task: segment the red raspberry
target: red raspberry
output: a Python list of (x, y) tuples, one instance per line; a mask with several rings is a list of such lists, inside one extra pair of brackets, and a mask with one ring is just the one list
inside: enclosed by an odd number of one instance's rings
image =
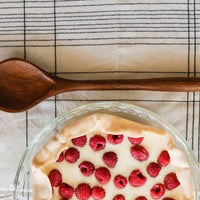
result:
[(62, 180), (62, 176), (60, 172), (56, 169), (52, 169), (54, 170), (51, 170), (48, 176), (49, 179), (52, 187), (56, 187), (59, 186)]
[(135, 199), (136, 200), (147, 200), (147, 198), (143, 196), (140, 196)]
[(73, 144), (77, 146), (82, 147), (86, 144), (87, 140), (87, 139), (86, 135), (82, 136), (79, 137), (75, 138), (74, 138), (71, 140)]
[(175, 173), (169, 173), (169, 174), (165, 176), (164, 181), (165, 187), (170, 190), (171, 190), (179, 186), (180, 184), (180, 183)]
[(115, 176), (114, 181), (115, 186), (118, 188), (123, 188), (127, 185), (127, 181), (126, 177), (120, 175), (116, 175), (118, 176)]
[(136, 160), (143, 161), (147, 160), (149, 156), (149, 154), (145, 148), (143, 146), (139, 145), (133, 145), (135, 146), (131, 147), (131, 153), (132, 155)]
[(92, 149), (96, 151), (98, 151), (104, 149), (106, 145), (106, 141), (104, 137), (100, 135), (96, 135), (92, 137), (91, 136), (89, 143)]
[(158, 164), (154, 162), (151, 162), (147, 167), (147, 173), (152, 177), (156, 177), (159, 173), (161, 169), (161, 166)]
[(103, 154), (103, 160), (106, 165), (110, 167), (115, 167), (116, 164), (118, 159), (116, 153), (112, 152), (107, 152)]
[(116, 135), (108, 134), (108, 138), (107, 136), (108, 141), (112, 144), (117, 144), (121, 143), (123, 139), (123, 135)]
[(133, 144), (139, 144), (143, 141), (144, 137), (140, 137), (136, 138), (128, 137), (128, 140)]
[(94, 165), (90, 162), (86, 161), (83, 161), (80, 165), (79, 163), (79, 167), (81, 171), (83, 174), (83, 175), (88, 176), (90, 176), (92, 173), (93, 175), (93, 173), (95, 169)]
[(77, 161), (79, 159), (80, 155), (79, 151), (75, 148), (74, 147), (70, 147), (72, 148), (67, 149), (65, 153), (65, 160), (71, 163), (73, 163)]
[(152, 188), (150, 192), (151, 196), (155, 199), (159, 199), (160, 198), (164, 195), (165, 191), (165, 188), (163, 184), (159, 183), (157, 184), (155, 184)]
[(175, 199), (168, 197), (164, 198), (161, 200), (175, 200)]
[(170, 161), (170, 157), (168, 152), (169, 151), (165, 150), (161, 152), (159, 156), (157, 162), (158, 160), (158, 163), (162, 166), (167, 166), (168, 165)]
[(72, 187), (65, 183), (62, 183), (59, 188), (59, 193), (61, 197), (66, 198), (67, 198), (67, 199), (72, 197), (74, 192), (74, 189)]
[(105, 184), (109, 182), (111, 177), (111, 175), (108, 169), (104, 167), (99, 167), (101, 168), (96, 169), (95, 174), (96, 179), (102, 184)]
[(101, 187), (96, 186), (92, 188), (92, 197), (96, 200), (100, 200), (104, 198), (105, 196), (105, 190)]
[(78, 185), (75, 190), (75, 194), (77, 198), (81, 200), (85, 200), (89, 198), (90, 198), (91, 194), (91, 189), (89, 185), (85, 183), (82, 183)]
[(62, 152), (61, 152), (56, 162), (60, 162), (63, 161), (64, 157), (64, 153)]
[(145, 184), (146, 180), (146, 178), (142, 173), (140, 170), (136, 169), (137, 170), (132, 171), (129, 177), (129, 181), (132, 186), (137, 187), (142, 185)]
[(119, 194), (115, 196), (112, 200), (125, 200), (125, 197), (123, 195)]

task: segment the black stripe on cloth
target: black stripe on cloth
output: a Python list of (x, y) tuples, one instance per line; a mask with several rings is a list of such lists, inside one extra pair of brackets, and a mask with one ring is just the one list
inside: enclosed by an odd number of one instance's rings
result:
[[(56, 0), (54, 0), (54, 7), (53, 5), (54, 11), (54, 59), (55, 71), (55, 75), (57, 75), (57, 26), (56, 19), (57, 21), (56, 16)], [(55, 103), (55, 117), (57, 117), (57, 98), (56, 94), (54, 99)]]
[[(69, 44), (63, 45), (57, 44), (57, 47), (72, 47), (81, 46), (85, 47), (90, 46), (107, 46), (124, 45), (130, 46), (133, 45), (156, 45), (156, 46), (160, 45), (163, 46), (161, 45), (167, 46), (165, 45), (170, 46), (186, 46), (189, 44), (185, 43), (109, 43), (105, 44), (107, 43), (103, 43), (101, 44)], [(26, 45), (26, 47), (54, 47), (53, 43), (52, 45)], [(15, 47), (23, 47), (23, 45), (0, 45), (0, 48)], [(197, 45), (200, 45), (200, 43), (197, 43)], [(192, 43), (191, 45), (193, 45)]]
[[(190, 44), (191, 46), (190, 41), (190, 4), (189, 0), (187, 0), (188, 6), (187, 4), (188, 16), (188, 61), (187, 59), (188, 63), (188, 78), (190, 75)], [(189, 122), (189, 92), (187, 92), (187, 102), (186, 117), (186, 140), (188, 140), (188, 130), (189, 126), (188, 128)]]
[[(127, 40), (132, 40), (149, 39), (160, 40), (164, 39), (168, 40), (179, 40), (188, 39), (188, 37), (180, 37), (172, 36), (165, 37), (160, 36), (156, 37), (107, 37), (109, 38), (105, 37), (91, 38), (68, 38), (64, 39), (64, 38), (57, 39), (57, 41), (79, 41), (86, 40), (84, 41), (99, 40), (116, 40), (114, 39), (122, 40), (126, 39)], [(54, 42), (54, 39), (27, 39), (26, 42)], [(13, 39), (9, 40), (0, 40), (0, 42), (21, 42), (24, 40), (20, 39)], [(200, 37), (196, 37), (196, 39), (200, 39)], [(194, 39), (192, 36), (191, 39)]]
[[(98, 71), (86, 72), (82, 71), (84, 72), (57, 72), (57, 74), (92, 74), (107, 73), (153, 73), (157, 74), (159, 73), (164, 74), (165, 72), (165, 74), (169, 73), (169, 74), (173, 73), (171, 74), (177, 74), (175, 73), (180, 74), (178, 73), (183, 74), (188, 74), (188, 71), (177, 71), (171, 72), (173, 71), (169, 72), (171, 71)], [(55, 73), (51, 72), (49, 73), (53, 74)], [(200, 72), (196, 72), (199, 73), (200, 73)], [(193, 73), (192, 71), (191, 73)]]
[[(26, 48), (26, 0), (23, 0), (23, 7), (24, 23), (24, 27), (23, 25), (24, 31), (24, 59), (26, 60), (27, 55)], [(28, 133), (29, 127), (28, 129), (29, 122), (28, 124), (29, 120), (28, 118), (29, 116), (28, 111), (26, 111), (26, 117), (25, 115), (26, 123), (26, 129), (25, 127), (26, 135), (26, 147), (28, 147), (29, 141), (29, 131)], [(27, 186), (27, 191), (29, 190), (29, 184), (30, 186), (29, 179), (29, 171), (26, 177), (28, 179), (27, 183), (28, 181)], [(29, 192), (27, 192), (27, 198), (29, 200)]]
[[(85, 102), (90, 101), (122, 101), (137, 102), (148, 102), (152, 103), (154, 102), (163, 103), (161, 102), (166, 103), (182, 103), (193, 102), (193, 100), (172, 100), (160, 99), (156, 100), (148, 99), (57, 99), (57, 101), (87, 101)], [(45, 99), (47, 100), (43, 100), (46, 101), (54, 101), (54, 99)], [(197, 100), (196, 102), (198, 102)]]
[[(194, 20), (193, 18), (194, 22), (194, 65), (193, 63), (194, 67), (194, 77), (196, 77), (196, 34), (197, 36), (196, 31), (196, 11), (195, 0), (194, 1), (193, 9)], [(195, 117), (195, 92), (193, 92), (193, 116), (192, 131), (192, 149), (194, 149), (194, 133), (195, 135), (194, 131)]]
[[(185, 24), (185, 22), (174, 23), (172, 22), (164, 22), (158, 21), (163, 19), (166, 20), (173, 19), (174, 21), (177, 20), (186, 20), (187, 18), (151, 18), (129, 18), (131, 17), (127, 18), (122, 17), (114, 18), (115, 17), (107, 18), (83, 18), (87, 16), (77, 16), (80, 18), (76, 19), (66, 19), (60, 20), (58, 19), (55, 21), (60, 22), (72, 22), (76, 21), (78, 22), (87, 21), (85, 22), (92, 21), (101, 21), (118, 20), (127, 20), (125, 21), (131, 20), (146, 19), (151, 20), (155, 20), (159, 22), (155, 22), (143, 23), (142, 24)], [(42, 20), (37, 20), (40, 19), (41, 19), (41, 17), (27, 17), (26, 19), (27, 23), (28, 22), (36, 23), (34, 22), (41, 23), (48, 22), (52, 22), (52, 17), (50, 17), (42, 18)], [(0, 21), (0, 23), (4, 23), (9, 24), (9, 23), (13, 24), (22, 22), (23, 18), (22, 17), (18, 17), (2, 18), (0, 16), (0, 20), (10, 20), (8, 21)], [(140, 22), (136, 22), (133, 24), (140, 24), (142, 23)], [(14, 20), (16, 21), (9, 21), (11, 20), (15, 19)], [(27, 19), (31, 19), (29, 20), (27, 20)], [(73, 18), (75, 17), (74, 15)], [(197, 24), (199, 24), (198, 22)], [(19, 20), (20, 19), (22, 20)], [(47, 19), (49, 20), (46, 20)], [(192, 22), (191, 23), (192, 25)]]
[[(184, 5), (186, 4), (187, 6), (187, 3), (181, 2), (159, 2), (161, 3), (154, 2), (156, 3), (150, 2), (145, 3), (139, 2), (137, 3), (129, 3), (128, 4), (141, 5)], [(83, 2), (81, 3), (85, 2), (92, 1), (94, 0), (68, 0), (67, 1), (61, 0), (57, 0), (57, 2), (65, 3), (66, 2)], [(23, 2), (17, 1), (1, 1), (0, 4), (19, 4)], [(50, 3), (53, 1), (49, 0), (40, 0), (41, 3)], [(39, 1), (29, 0), (31, 1), (27, 1), (30, 3), (36, 3)], [(128, 3), (121, 3), (122, 4), (126, 4)], [(191, 5), (194, 3), (190, 3)], [(195, 3), (198, 4), (200, 3)]]

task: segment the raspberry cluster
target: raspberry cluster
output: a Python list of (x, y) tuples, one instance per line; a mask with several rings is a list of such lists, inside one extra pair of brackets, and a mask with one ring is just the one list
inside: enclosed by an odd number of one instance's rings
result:
[[(74, 188), (66, 183), (62, 182), (62, 175), (57, 168), (50, 171), (48, 176), (52, 187), (59, 187), (58, 191), (60, 195), (63, 199), (70, 199), (74, 194), (77, 199), (83, 200), (87, 200), (91, 197), (95, 200), (100, 200), (104, 198), (106, 194), (106, 192), (103, 187), (97, 185), (93, 187), (86, 183), (81, 183)], [(96, 179), (98, 184), (104, 185), (108, 183), (111, 179), (111, 174), (109, 168), (113, 168), (117, 165), (118, 161), (118, 157), (116, 153), (112, 151), (107, 152), (103, 153), (102, 159), (106, 166), (102, 166), (97, 168), (96, 169), (94, 164), (89, 161), (84, 161), (79, 164), (78, 167), (80, 171), (84, 176), (88, 177), (93, 174)], [(141, 172), (144, 171), (139, 169), (135, 169), (130, 173), (129, 177), (126, 177), (121, 174), (118, 174), (113, 177), (113, 185), (120, 190), (127, 186), (129, 184), (134, 187), (140, 187), (146, 183), (148, 178)], [(87, 144), (87, 139), (86, 135), (75, 138), (71, 140), (74, 147), (69, 148), (63, 152), (61, 152), (56, 162), (61, 162), (64, 160), (69, 163), (75, 163), (79, 160), (80, 156), (79, 148), (83, 147)], [(152, 186), (150, 191), (150, 195), (155, 199), (160, 199), (164, 194), (166, 189), (172, 190), (179, 186), (180, 183), (175, 173), (171, 172), (165, 176), (163, 183), (158, 183)], [(91, 149), (95, 151), (95, 152), (100, 151), (106, 148), (106, 141), (113, 145), (118, 145), (123, 142), (124, 136), (122, 135), (115, 135), (107, 134), (107, 140), (101, 135), (95, 135), (89, 139), (88, 143)], [(170, 163), (170, 158), (169, 154), (167, 150), (163, 150), (158, 157), (157, 162), (150, 162), (147, 167), (146, 171), (149, 176), (153, 178), (158, 176), (162, 168), (166, 166)], [(128, 137), (128, 139), (133, 146), (130, 148), (130, 152), (133, 158), (140, 162), (148, 160), (149, 153), (145, 147), (141, 145), (144, 138), (143, 137), (135, 138)], [(114, 196), (112, 200), (125, 200), (125, 197), (120, 193)], [(137, 200), (147, 200), (145, 196), (139, 196), (134, 199)], [(170, 197), (166, 197), (161, 200), (175, 200)]]

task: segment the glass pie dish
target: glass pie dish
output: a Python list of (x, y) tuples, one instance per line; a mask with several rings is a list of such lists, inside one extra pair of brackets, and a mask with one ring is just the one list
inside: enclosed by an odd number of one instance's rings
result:
[(147, 110), (137, 106), (130, 104), (115, 102), (98, 102), (78, 107), (67, 112), (58, 117), (42, 129), (36, 136), (32, 141), (24, 153), (19, 164), (14, 182), (14, 189), (13, 200), (27, 200), (32, 199), (31, 169), (32, 160), (35, 155), (49, 140), (52, 137), (59, 131), (67, 125), (80, 119), (93, 114), (97, 113), (101, 113), (114, 115), (143, 124), (162, 129), (166, 130), (172, 134), (174, 138), (176, 146), (184, 152), (189, 163), (191, 168), (191, 173), (193, 188), (194, 200), (200, 200), (200, 168), (199, 164), (192, 151), (187, 144), (179, 132), (175, 128), (153, 113)]

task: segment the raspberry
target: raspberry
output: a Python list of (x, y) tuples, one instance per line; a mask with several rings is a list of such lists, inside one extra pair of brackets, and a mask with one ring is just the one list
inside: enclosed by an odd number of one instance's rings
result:
[(86, 161), (83, 161), (80, 165), (79, 163), (79, 167), (81, 171), (83, 174), (83, 175), (88, 176), (90, 176), (92, 173), (93, 175), (93, 173), (95, 169), (94, 165), (90, 162)]
[(114, 181), (115, 186), (118, 188), (123, 188), (127, 185), (127, 181), (126, 177), (120, 175), (116, 175), (118, 176), (115, 176)]
[(52, 169), (54, 170), (51, 170), (48, 176), (49, 179), (52, 187), (56, 187), (59, 186), (62, 180), (62, 176), (60, 172), (56, 169)]
[(67, 199), (72, 197), (74, 192), (74, 189), (72, 187), (65, 183), (62, 183), (59, 188), (59, 193), (61, 197), (66, 198), (67, 198)]
[(92, 188), (92, 197), (96, 200), (100, 200), (104, 198), (105, 196), (105, 190), (101, 187), (96, 186)]
[(147, 160), (149, 156), (149, 154), (145, 148), (143, 146), (139, 145), (133, 145), (135, 146), (131, 147), (131, 153), (132, 155), (136, 160), (143, 161)]
[(140, 196), (135, 199), (136, 200), (147, 200), (147, 198), (143, 196)]
[(75, 138), (74, 138), (71, 140), (73, 144), (77, 146), (82, 147), (86, 144), (87, 140), (87, 139), (86, 135), (82, 136), (79, 137)]
[(168, 165), (170, 161), (170, 157), (168, 152), (169, 151), (165, 150), (161, 152), (159, 156), (157, 162), (158, 160), (158, 163), (162, 166), (167, 166)]
[(64, 153), (62, 152), (61, 152), (56, 162), (60, 162), (63, 161), (64, 157)]
[(109, 182), (111, 177), (111, 175), (108, 169), (104, 167), (99, 167), (101, 168), (96, 169), (95, 174), (96, 179), (102, 184), (105, 184)]
[(96, 135), (92, 137), (91, 136), (89, 143), (92, 149), (96, 151), (98, 151), (104, 149), (106, 145), (106, 141), (104, 137), (100, 135)]
[(68, 149), (67, 149), (65, 153), (65, 160), (71, 163), (72, 163), (76, 162), (79, 158), (80, 154), (78, 150), (76, 148), (72, 147)]
[(121, 143), (123, 139), (123, 135), (116, 135), (108, 134), (108, 138), (107, 136), (108, 141), (112, 144), (117, 144)]
[(85, 200), (89, 198), (90, 198), (91, 194), (91, 189), (89, 185), (85, 183), (82, 183), (78, 185), (75, 190), (75, 194), (77, 198), (81, 200)]
[(137, 187), (142, 185), (145, 184), (146, 180), (146, 178), (142, 173), (140, 170), (136, 169), (137, 170), (132, 171), (129, 177), (129, 181), (132, 186)]
[(139, 144), (143, 141), (144, 137), (140, 137), (136, 138), (128, 137), (128, 140), (133, 144)]
[(154, 162), (151, 162), (147, 167), (147, 173), (152, 177), (156, 177), (159, 173), (161, 169), (161, 166), (158, 164)]
[(179, 186), (180, 184), (180, 183), (175, 173), (169, 173), (169, 174), (165, 176), (164, 181), (165, 187), (170, 190), (171, 190)]
[(115, 196), (112, 200), (125, 200), (125, 197), (123, 195), (119, 194)]
[(155, 184), (152, 188), (150, 192), (151, 196), (155, 199), (158, 199), (163, 196), (165, 192), (165, 188), (163, 184), (159, 183), (157, 184)]
[(175, 200), (175, 199), (168, 197), (164, 198), (161, 200)]
[(112, 152), (107, 152), (103, 154), (103, 160), (106, 165), (110, 167), (114, 167), (116, 164), (118, 159), (116, 153)]

